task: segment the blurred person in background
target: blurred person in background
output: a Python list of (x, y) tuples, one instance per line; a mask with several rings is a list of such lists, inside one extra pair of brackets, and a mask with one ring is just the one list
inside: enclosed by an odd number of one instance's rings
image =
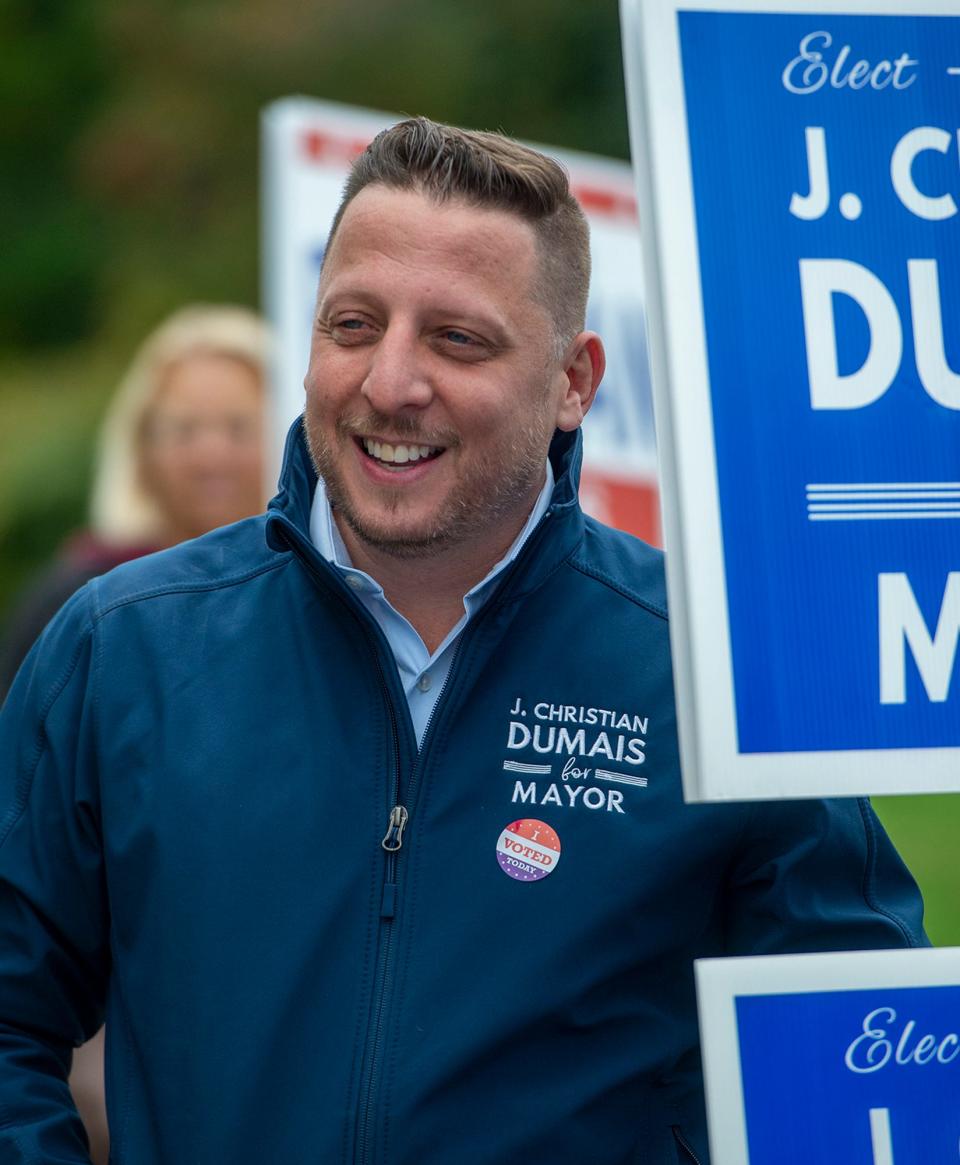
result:
[(264, 398), (268, 342), (266, 324), (251, 310), (233, 306), (196, 305), (182, 308), (153, 331), (142, 344), (110, 404), (102, 426), (91, 498), (89, 527), (69, 537), (49, 569), (33, 583), (9, 619), (0, 639), (0, 702), (23, 659), (50, 618), (82, 584), (121, 563), (180, 542), (261, 511), (266, 501), (264, 486)]
[[(264, 411), (269, 337), (264, 322), (248, 309), (232, 306), (195, 305), (181, 309), (152, 332), (142, 344), (110, 404), (102, 426), (90, 506), (90, 526), (69, 538), (48, 571), (35, 582), (11, 617), (0, 646), (0, 701), (23, 659), (51, 617), (82, 584), (122, 563), (260, 512), (265, 504)], [(75, 1054), (70, 1084), (90, 1140), (91, 1157), (95, 1165), (107, 1165), (108, 1141), (104, 1097), (104, 1038), (102, 1030)]]

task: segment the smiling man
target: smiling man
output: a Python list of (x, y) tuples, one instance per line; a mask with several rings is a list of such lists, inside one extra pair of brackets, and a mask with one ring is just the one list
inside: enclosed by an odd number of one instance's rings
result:
[(142, 1165), (335, 1165), (511, 1165), (537, 1157), (562, 1165), (687, 1165), (708, 1160), (692, 964), (697, 956), (920, 945), (924, 941), (918, 892), (865, 801), (686, 806), (682, 801), (661, 554), (582, 515), (577, 499), (581, 425), (604, 371), (601, 340), (583, 327), (590, 266), (586, 224), (558, 164), (510, 140), (413, 119), (382, 133), (356, 163), (336, 219), (319, 286), (304, 419), (289, 434), (280, 491), (263, 518), (245, 521), (98, 579), (69, 602), (32, 651), (3, 710), (0, 859), (0, 1160), (16, 1165), (89, 1160), (65, 1082), (71, 1051), (107, 1017), (109, 1107), (113, 1158)]
[[(377, 579), (394, 607), (402, 610), (431, 650), (463, 616), (463, 595), (505, 555), (524, 527), (546, 482), (547, 449), (555, 430), (574, 432), (591, 404), (604, 367), (600, 338), (571, 325), (550, 301), (541, 254), (557, 237), (540, 238), (529, 221), (497, 203), (479, 209), (439, 188), (396, 188), (370, 181), (351, 198), (337, 224), (322, 272), (307, 387), (306, 436), (350, 560)], [(576, 297), (584, 301), (588, 276), (586, 227), (573, 200), (556, 212), (567, 217), (583, 280)], [(491, 139), (507, 157), (519, 148)]]

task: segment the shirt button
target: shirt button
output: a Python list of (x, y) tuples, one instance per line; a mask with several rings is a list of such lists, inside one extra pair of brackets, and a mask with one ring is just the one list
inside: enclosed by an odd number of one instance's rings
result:
[(357, 592), (363, 588), (363, 581), (358, 575), (348, 575), (346, 579), (347, 585)]
[(419, 691), (423, 693), (428, 692), (432, 684), (432, 679), (429, 673), (423, 673), (416, 684)]

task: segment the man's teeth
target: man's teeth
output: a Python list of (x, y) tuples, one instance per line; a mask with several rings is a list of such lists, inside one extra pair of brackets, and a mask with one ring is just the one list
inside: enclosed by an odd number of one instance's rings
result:
[(422, 445), (391, 444), (374, 440), (363, 438), (362, 443), (364, 450), (371, 456), (386, 463), (401, 464), (412, 462), (435, 455), (440, 451), (438, 447)]

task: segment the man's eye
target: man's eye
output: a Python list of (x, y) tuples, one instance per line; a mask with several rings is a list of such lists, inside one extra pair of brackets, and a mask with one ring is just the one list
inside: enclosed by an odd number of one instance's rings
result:
[(448, 329), (443, 334), (444, 338), (454, 344), (461, 346), (468, 346), (477, 343), (472, 337), (463, 332), (453, 329)]
[(347, 317), (331, 321), (329, 328), (329, 333), (333, 339), (343, 344), (352, 344), (365, 341), (370, 332), (370, 326), (367, 321), (359, 317)]

